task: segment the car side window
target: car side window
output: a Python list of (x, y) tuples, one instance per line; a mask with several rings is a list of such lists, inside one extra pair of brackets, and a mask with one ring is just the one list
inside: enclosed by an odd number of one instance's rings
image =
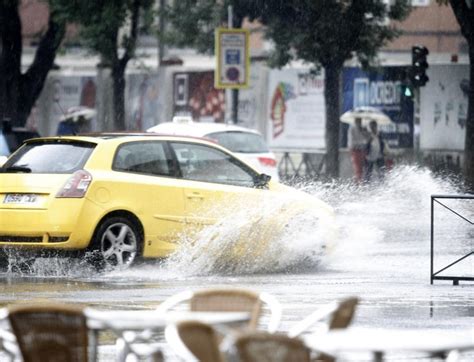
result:
[(168, 157), (165, 149), (166, 145), (165, 142), (147, 141), (142, 142), (132, 142), (121, 145), (117, 151), (112, 166), (113, 170), (161, 176), (172, 176), (172, 159)]
[(248, 187), (255, 187), (254, 179), (256, 175), (252, 170), (246, 167), (236, 159), (230, 155), (226, 153), (208, 146), (182, 142), (184, 143), (171, 143), (171, 146), (176, 155), (183, 179), (206, 182), (226, 184)]

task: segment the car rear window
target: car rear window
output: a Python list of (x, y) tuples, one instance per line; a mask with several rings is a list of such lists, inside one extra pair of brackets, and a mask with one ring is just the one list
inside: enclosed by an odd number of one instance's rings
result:
[(66, 173), (72, 173), (83, 168), (94, 148), (96, 144), (85, 142), (64, 142), (53, 141), (49, 142), (35, 142), (27, 143), (22, 147), (7, 161), (3, 167), (3, 172), (20, 172), (43, 173), (55, 173), (59, 174)]
[(233, 152), (246, 153), (264, 153), (269, 152), (268, 148), (262, 136), (258, 134), (254, 133), (237, 131), (227, 131), (225, 132), (216, 132), (206, 135), (206, 137), (214, 140), (221, 145)]

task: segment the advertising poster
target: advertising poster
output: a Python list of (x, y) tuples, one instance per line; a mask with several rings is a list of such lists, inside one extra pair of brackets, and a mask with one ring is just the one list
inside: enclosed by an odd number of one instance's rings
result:
[(324, 75), (315, 75), (310, 73), (308, 69), (286, 69), (284, 70), (271, 70), (269, 74), (269, 86), (267, 120), (267, 140), (272, 149), (308, 151), (325, 148), (325, 113), (324, 90)]
[(464, 148), (468, 101), (469, 77), (469, 65), (452, 64), (450, 65), (430, 65), (427, 74), (430, 79), (426, 86), (420, 89), (420, 148), (425, 149), (463, 150)]
[(195, 121), (208, 122), (224, 122), (225, 118), (225, 95), (224, 90), (214, 89), (214, 71), (206, 71), (204, 72), (185, 72), (175, 73), (173, 77), (173, 115), (191, 115)]
[[(384, 138), (392, 148), (413, 148), (413, 116), (414, 106), (413, 99), (404, 95), (403, 83), (408, 67), (384, 67), (372, 72), (366, 72), (359, 68), (351, 67), (344, 69), (343, 76), (343, 106), (342, 113), (361, 106), (368, 106), (373, 107), (383, 112), (391, 118), (393, 124), (387, 125), (381, 125), (379, 129)], [(347, 146), (347, 131), (349, 127), (346, 123), (341, 123), (342, 136), (341, 146)]]

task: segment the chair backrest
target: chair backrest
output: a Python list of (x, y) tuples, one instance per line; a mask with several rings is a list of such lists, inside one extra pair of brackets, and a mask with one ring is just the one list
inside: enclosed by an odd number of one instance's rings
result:
[(177, 294), (164, 301), (156, 310), (164, 312), (185, 301), (189, 303), (189, 310), (194, 311), (219, 312), (248, 312), (251, 316), (248, 326), (251, 329), (256, 329), (263, 312), (264, 306), (267, 307), (270, 313), (270, 318), (267, 329), (272, 332), (276, 331), (280, 322), (282, 313), (280, 303), (271, 295), (267, 293), (257, 293), (250, 290), (234, 288), (212, 288), (192, 292), (188, 291)]
[(224, 358), (219, 349), (219, 338), (216, 332), (210, 325), (197, 321), (183, 321), (167, 327), (165, 333), (166, 341), (170, 346), (179, 356), (185, 360), (196, 360), (206, 362), (223, 362)]
[(357, 297), (350, 297), (343, 300), (339, 303), (338, 307), (335, 311), (331, 316), (328, 327), (330, 329), (342, 329), (347, 328), (352, 321), (354, 316), (357, 305), (359, 301)]
[(8, 308), (8, 317), (13, 332), (16, 337), (23, 358), (25, 362), (85, 362), (88, 360), (88, 331), (86, 319), (81, 308), (73, 306), (45, 304), (46, 305), (23, 305), (13, 306)]
[(346, 328), (352, 321), (358, 302), (358, 298), (354, 297), (349, 297), (340, 301), (331, 303), (319, 308), (289, 329), (288, 334), (291, 337), (296, 337), (310, 330), (315, 324), (324, 320), (329, 320), (324, 330), (331, 329), (337, 329)]
[(239, 361), (246, 362), (309, 362), (311, 351), (300, 339), (288, 337), (287, 335), (277, 334), (273, 334), (265, 332), (251, 332), (238, 336), (235, 342), (235, 346)]

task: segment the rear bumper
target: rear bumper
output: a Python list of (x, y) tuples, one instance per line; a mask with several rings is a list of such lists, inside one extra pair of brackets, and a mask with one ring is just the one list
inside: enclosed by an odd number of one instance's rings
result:
[(0, 208), (0, 248), (58, 250), (76, 250), (85, 249), (89, 244), (96, 226), (103, 214), (103, 209), (96, 204), (86, 199), (58, 199), (54, 198), (46, 209), (8, 208)]

